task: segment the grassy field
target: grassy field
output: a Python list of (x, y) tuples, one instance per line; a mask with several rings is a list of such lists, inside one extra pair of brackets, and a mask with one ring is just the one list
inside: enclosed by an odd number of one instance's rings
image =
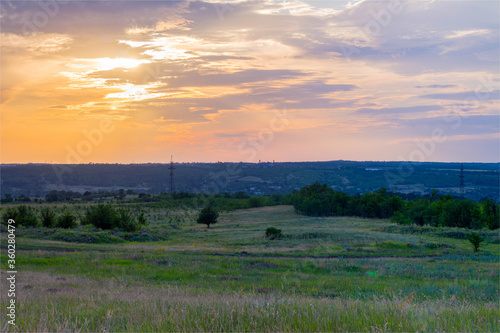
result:
[[(130, 331), (348, 331), (363, 332), (398, 331), (496, 332), (500, 330), (499, 289), (499, 244), (497, 232), (484, 232), (486, 240), (479, 253), (473, 253), (470, 243), (462, 237), (468, 232), (460, 229), (401, 226), (382, 220), (351, 218), (312, 218), (295, 214), (291, 206), (277, 206), (227, 212), (221, 215), (220, 222), (208, 228), (194, 223), (194, 212), (150, 212), (151, 228), (163, 229), (169, 234), (166, 240), (154, 242), (128, 242), (116, 244), (77, 244), (21, 237), (17, 237), (17, 326), (7, 325), (4, 309), (0, 329), (4, 331)], [(264, 236), (267, 227), (281, 228), (283, 235), (282, 239), (270, 240)], [(1, 278), (1, 308), (7, 309), (6, 280)], [(6, 273), (5, 232), (2, 236), (2, 277)], [(176, 223), (172, 226), (172, 216), (182, 216)]]

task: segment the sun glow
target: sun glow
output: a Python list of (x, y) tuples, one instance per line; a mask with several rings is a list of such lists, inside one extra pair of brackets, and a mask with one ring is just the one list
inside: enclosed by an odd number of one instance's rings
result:
[(123, 90), (122, 92), (112, 93), (106, 95), (105, 99), (124, 99), (137, 101), (151, 98), (155, 98), (160, 97), (166, 95), (163, 93), (154, 93), (148, 92), (147, 88), (153, 88), (157, 86), (152, 84), (148, 85), (140, 85), (126, 84), (116, 87)]
[(110, 70), (116, 68), (132, 68), (136, 67), (141, 64), (145, 63), (149, 63), (150, 61), (142, 59), (142, 60), (126, 58), (100, 58), (95, 60), (98, 70)]

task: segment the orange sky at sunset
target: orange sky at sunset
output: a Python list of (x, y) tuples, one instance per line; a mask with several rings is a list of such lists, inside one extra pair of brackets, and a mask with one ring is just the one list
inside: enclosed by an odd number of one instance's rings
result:
[(495, 1), (163, 1), (51, 1), (37, 2), (1, 1), (1, 163), (127, 163), (168, 162), (171, 154), (179, 162), (245, 161), (394, 160), (499, 162), (499, 3)]

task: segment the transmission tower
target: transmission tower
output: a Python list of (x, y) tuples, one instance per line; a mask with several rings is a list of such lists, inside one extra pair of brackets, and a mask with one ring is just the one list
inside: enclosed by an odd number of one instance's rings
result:
[(174, 169), (175, 169), (173, 160), (173, 156), (171, 154), (171, 160), (169, 168), (170, 172), (170, 193), (173, 194), (174, 192)]
[(463, 163), (461, 163), (461, 169), (459, 178), (460, 180), (460, 195), (463, 199), (464, 195), (464, 176)]

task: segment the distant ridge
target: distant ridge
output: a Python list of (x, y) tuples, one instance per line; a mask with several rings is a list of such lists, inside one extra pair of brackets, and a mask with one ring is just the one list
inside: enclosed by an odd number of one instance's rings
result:
[[(460, 162), (427, 162), (415, 163), (391, 161), (387, 162), (375, 161), (355, 161), (338, 160), (315, 162), (289, 162), (233, 163), (229, 162), (209, 163), (202, 162), (184, 163), (175, 163), (175, 191), (217, 193), (245, 191), (249, 194), (264, 194), (287, 193), (317, 181), (327, 184), (336, 190), (352, 194), (363, 193), (385, 187), (396, 192), (425, 194), (436, 188), (442, 193), (459, 194), (459, 185)], [(169, 192), (169, 163), (115, 164), (100, 163), (84, 164), (58, 164), (31, 163), (27, 164), (0, 164), (2, 197), (7, 193), (14, 195), (43, 196), (52, 190), (67, 190), (79, 192), (106, 190), (131, 189), (137, 192), (154, 193)], [(464, 163), (464, 197), (478, 200), (485, 196), (498, 200), (500, 180), (499, 175), (500, 163), (481, 163)]]

